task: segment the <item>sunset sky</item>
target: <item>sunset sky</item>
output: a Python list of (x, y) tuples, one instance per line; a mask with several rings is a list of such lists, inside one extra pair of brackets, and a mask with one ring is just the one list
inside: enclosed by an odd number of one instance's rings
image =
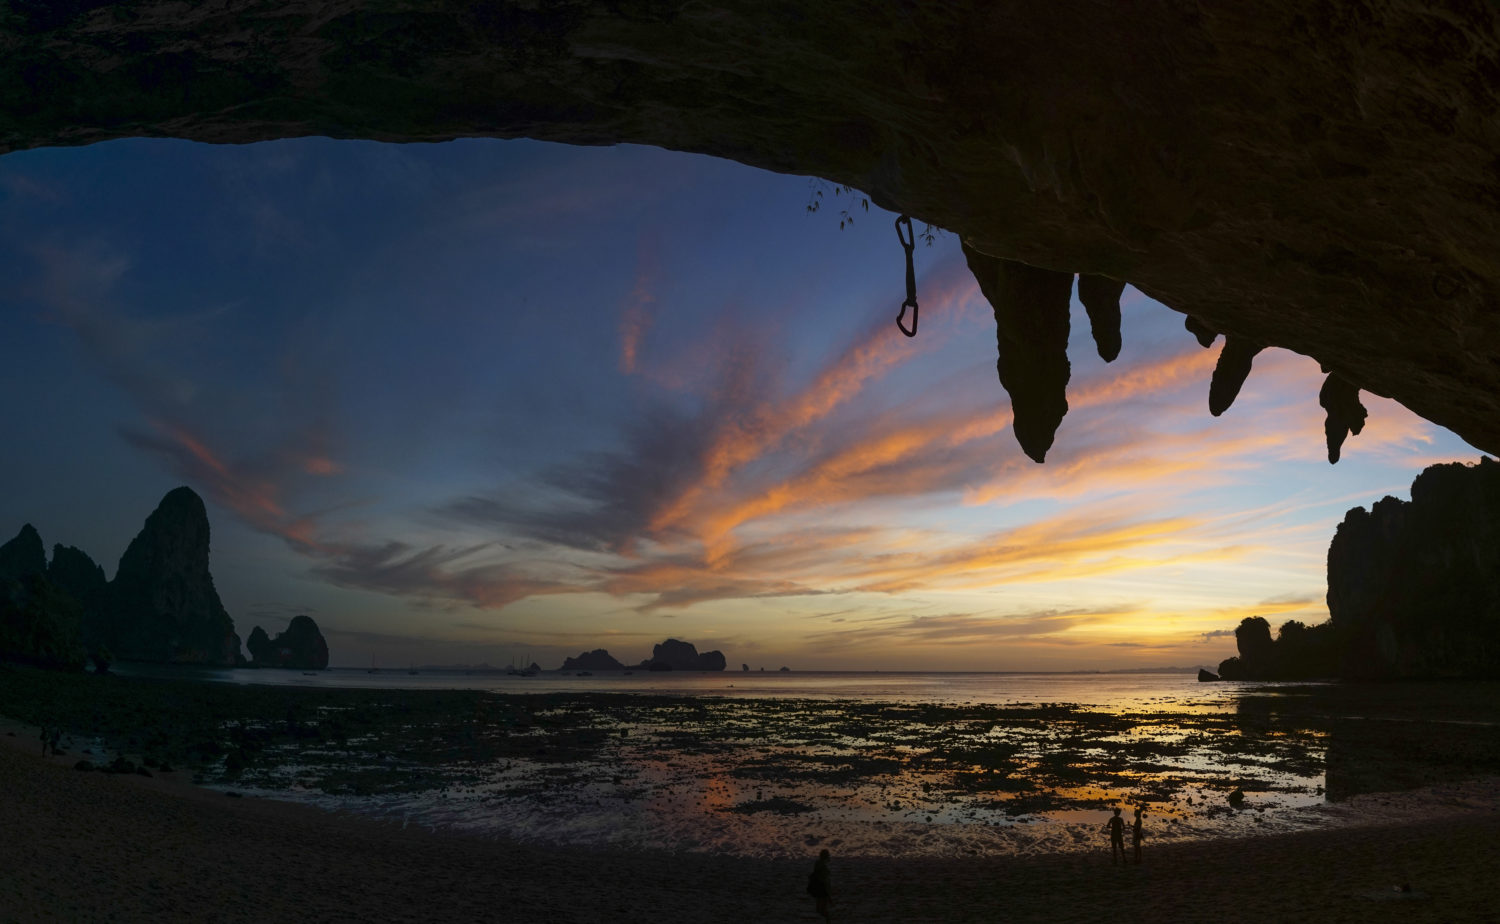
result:
[(1317, 363), (1281, 350), (1262, 353), (1236, 404), (1218, 420), (1206, 408), (1217, 344), (1202, 350), (1174, 313), (1126, 288), (1122, 356), (1104, 365), (1075, 304), (1069, 411), (1045, 466), (1024, 457), (1009, 430), (1009, 401), (996, 380), (994, 323), (950, 233), (916, 252), (922, 328), (913, 341), (895, 330), (904, 272), (891, 216), (872, 207), (840, 231), (837, 198), (808, 215), (811, 182), (701, 157), (630, 146), (592, 149), (492, 140), (403, 146), (312, 139), (234, 147), (140, 140), (0, 157), (0, 385), (6, 396), (0, 539), (33, 522), (46, 542), (81, 546), (112, 575), (126, 545), (166, 490), (187, 483), (209, 503), (214, 580), (242, 638), (306, 612), (323, 627), (336, 666), (539, 661), (545, 668), (595, 646), (634, 662), (669, 635), (723, 651), (734, 668), (1044, 670), (1211, 664), (1233, 653), (1232, 627), (1244, 616), (1323, 621), (1327, 543), (1345, 510), (1407, 489), (1426, 464), (1479, 458), (1462, 440), (1383, 399), (1364, 395), (1371, 419), (1335, 467), (1325, 461)]

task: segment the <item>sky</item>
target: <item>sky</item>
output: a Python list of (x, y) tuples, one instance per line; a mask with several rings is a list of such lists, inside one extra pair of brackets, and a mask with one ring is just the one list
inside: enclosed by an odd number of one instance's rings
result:
[(185, 483), (205, 498), (212, 526), (211, 572), (242, 639), (258, 624), (274, 635), (300, 612), (318, 621), (337, 667), (539, 662), (544, 668), (599, 646), (632, 663), (670, 636), (724, 652), (732, 667), (855, 670), (1080, 670), (1211, 665), (1234, 653), (1232, 629), (1244, 616), (1323, 622), (1327, 546), (1346, 509), (1398, 495), (1427, 464), (1480, 458), (1464, 441), (1387, 400), (1364, 394), (1371, 419), (1333, 467), (1325, 460), (1317, 362), (1282, 350), (1263, 352), (1234, 406), (1219, 419), (1207, 413), (1208, 384), (1220, 343), (1203, 350), (1173, 312), (1127, 287), (1121, 357), (1103, 364), (1075, 299), (1067, 414), (1044, 466), (1025, 458), (1010, 433), (1009, 400), (996, 380), (994, 322), (950, 232), (916, 249), (921, 331), (910, 341), (895, 329), (905, 270), (891, 215), (816, 181), (660, 149), (474, 140), (420, 146), (304, 139), (232, 147), (142, 139), (0, 157), (0, 387), (7, 396), (0, 470), (0, 535), (34, 523), (46, 543), (81, 546), (113, 577), (121, 553), (164, 493)]

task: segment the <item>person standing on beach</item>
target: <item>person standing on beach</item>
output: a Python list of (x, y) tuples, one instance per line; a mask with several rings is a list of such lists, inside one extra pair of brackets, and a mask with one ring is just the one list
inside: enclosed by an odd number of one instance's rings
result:
[(1141, 862), (1141, 848), (1143, 837), (1143, 819), (1144, 809), (1138, 806), (1134, 812), (1134, 819), (1132, 827), (1132, 834), (1134, 853), (1134, 863), (1138, 866)]
[(1124, 824), (1121, 814), (1121, 809), (1117, 807), (1113, 810), (1113, 815), (1107, 823), (1107, 829), (1110, 837), (1112, 866), (1125, 862), (1124, 831)]
[(807, 892), (816, 899), (816, 911), (826, 922), (830, 920), (829, 904), (831, 895), (830, 851), (823, 848), (808, 879)]

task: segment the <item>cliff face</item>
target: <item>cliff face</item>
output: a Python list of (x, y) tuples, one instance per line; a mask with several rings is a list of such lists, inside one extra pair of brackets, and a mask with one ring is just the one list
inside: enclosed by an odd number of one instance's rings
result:
[(328, 666), (329, 654), (327, 645), (313, 618), (299, 614), (291, 620), (288, 628), (273, 639), (258, 626), (253, 629), (246, 643), (246, 648), (250, 652), (252, 666), (312, 670), (323, 670)]
[(1308, 626), (1295, 619), (1284, 623), (1273, 640), (1268, 621), (1260, 616), (1246, 617), (1235, 630), (1238, 655), (1220, 662), (1218, 680), (1277, 680), (1328, 679), (1338, 676), (1341, 670), (1338, 632), (1331, 623)]
[(15, 538), (0, 546), (0, 657), (48, 667), (80, 669), (86, 659), (82, 638), (82, 613), (80, 605), (71, 595), (58, 589), (48, 580), (45, 553), (40, 536), (31, 524), (25, 524)]
[(567, 657), (559, 670), (617, 671), (624, 670), (625, 666), (611, 655), (607, 650), (603, 648), (581, 653), (578, 657)]
[(77, 547), (54, 545), (53, 555), (46, 572), (48, 581), (59, 590), (67, 594), (81, 605), (83, 639), (91, 646), (102, 641), (109, 612), (109, 587), (103, 569), (84, 552)]
[(124, 552), (110, 590), (110, 615), (104, 633), (106, 642), (119, 659), (232, 666), (240, 659), (240, 640), (216, 592), (209, 569), (209, 525), (203, 501), (190, 489), (182, 486), (168, 493)]
[(640, 143), (725, 157), (774, 171), (817, 175), (867, 191), (877, 204), (957, 232), (998, 311), (1002, 374), (1026, 451), (1040, 458), (1062, 412), (1067, 366), (1053, 308), (1076, 273), (1103, 356), (1119, 350), (1117, 295), (1126, 282), (1182, 313), (1201, 336), (1227, 335), (1209, 399), (1213, 414), (1225, 410), (1259, 348), (1279, 345), (1313, 357), (1333, 372), (1316, 399), (1327, 409), (1330, 453), (1363, 422), (1359, 388), (1391, 397), (1487, 451), (1500, 452), (1500, 302), (1500, 262), (1492, 259), (1500, 196), (1500, 7), (1446, 0), (1266, 0), (1256, 3), (945, 2), (886, 3), (816, 0), (790, 5), (751, 0), (604, 1), (230, 0), (203, 5), (161, 0), (35, 2), (0, 7), (0, 152), (145, 135), (234, 143), (307, 135), (399, 141), (520, 136), (579, 144)]
[(1453, 676), (1500, 677), (1500, 463), (1485, 458), (1475, 467), (1455, 463), (1430, 467), (1414, 480), (1410, 503), (1386, 496), (1368, 511), (1358, 507), (1347, 513), (1328, 549), (1328, 606), (1345, 651), (1344, 676), (1373, 678)]
[(640, 669), (662, 669), (700, 671), (723, 671), (726, 666), (726, 660), (722, 653), (716, 650), (699, 653), (694, 644), (674, 639), (668, 639), (654, 646), (652, 657), (641, 663)]
[(0, 580), (23, 580), (31, 575), (45, 574), (47, 565), (44, 546), (39, 534), (31, 524), (27, 523), (23, 525), (17, 535), (0, 546)]

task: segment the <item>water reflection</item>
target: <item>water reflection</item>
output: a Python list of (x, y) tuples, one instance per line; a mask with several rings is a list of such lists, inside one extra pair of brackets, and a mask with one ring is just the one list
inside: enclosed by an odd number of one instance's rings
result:
[(1409, 790), (1500, 774), (1500, 684), (1479, 682), (1434, 682), (1395, 684), (1352, 684), (1289, 686), (1242, 696), (1236, 710), (1252, 733), (1267, 736), (1283, 733), (1321, 733), (1326, 739), (1324, 788), (1329, 801), (1340, 802), (1361, 794)]

